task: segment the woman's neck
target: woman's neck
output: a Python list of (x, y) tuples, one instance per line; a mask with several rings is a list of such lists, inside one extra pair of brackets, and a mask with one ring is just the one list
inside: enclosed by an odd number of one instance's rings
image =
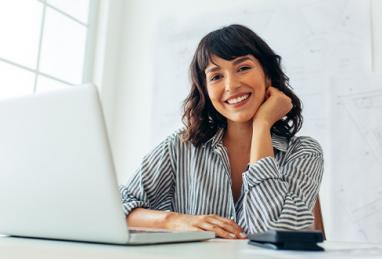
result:
[(235, 146), (238, 145), (243, 148), (245, 148), (245, 150), (250, 149), (252, 134), (252, 123), (251, 121), (243, 123), (242, 123), (227, 121), (227, 128), (224, 135), (224, 143), (226, 144), (230, 144), (230, 145), (234, 144)]

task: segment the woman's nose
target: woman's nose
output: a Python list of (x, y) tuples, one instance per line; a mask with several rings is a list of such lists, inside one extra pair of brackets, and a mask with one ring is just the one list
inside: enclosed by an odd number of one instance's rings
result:
[(236, 75), (232, 74), (228, 75), (227, 75), (225, 79), (225, 90), (228, 92), (230, 92), (240, 87), (240, 82), (237, 77)]

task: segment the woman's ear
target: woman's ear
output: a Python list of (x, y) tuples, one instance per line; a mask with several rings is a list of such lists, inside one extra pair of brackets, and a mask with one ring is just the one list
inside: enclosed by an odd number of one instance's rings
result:
[(271, 79), (268, 77), (266, 77), (266, 88), (269, 88), (272, 84)]

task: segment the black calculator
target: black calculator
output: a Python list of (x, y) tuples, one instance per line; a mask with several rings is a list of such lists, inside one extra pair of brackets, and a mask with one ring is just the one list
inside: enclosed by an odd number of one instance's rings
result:
[(261, 247), (282, 250), (291, 250), (314, 251), (324, 251), (324, 249), (317, 244), (323, 242), (323, 236), (322, 232), (318, 231), (299, 231), (277, 230), (271, 230), (262, 233), (248, 234), (249, 244)]

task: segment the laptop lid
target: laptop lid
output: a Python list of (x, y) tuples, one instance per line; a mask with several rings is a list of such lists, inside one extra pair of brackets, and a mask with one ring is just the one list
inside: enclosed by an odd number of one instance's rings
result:
[(44, 93), (0, 101), (0, 233), (13, 235), (113, 243), (126, 243), (129, 239), (126, 221), (122, 208), (120, 196), (97, 90), (91, 85), (73, 87), (55, 92)]

